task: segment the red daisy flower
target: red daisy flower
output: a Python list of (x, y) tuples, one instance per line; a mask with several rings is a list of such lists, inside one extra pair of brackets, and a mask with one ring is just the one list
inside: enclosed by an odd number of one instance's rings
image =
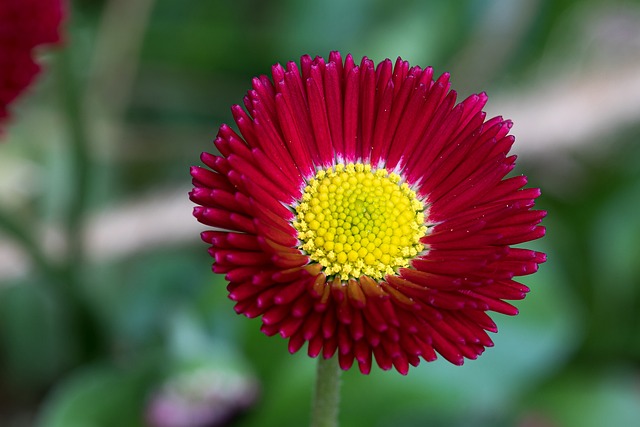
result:
[(0, 5), (0, 124), (8, 115), (7, 107), (16, 98), (30, 85), (40, 70), (40, 66), (33, 60), (33, 49), (44, 44), (52, 44), (60, 42), (59, 28), (63, 15), (63, 6), (61, 0), (1, 0)]
[(194, 188), (190, 194), (196, 219), (214, 229), (201, 233), (214, 259), (213, 272), (227, 274), (229, 297), (236, 302), (235, 310), (251, 318), (262, 316), (262, 332), (287, 338), (292, 354), (308, 342), (308, 355), (329, 358), (337, 352), (341, 369), (349, 369), (356, 360), (362, 373), (370, 372), (373, 357), (382, 369), (396, 368), (402, 375), (422, 360), (435, 361), (437, 353), (456, 365), (475, 358), (493, 343), (486, 331), (498, 331), (487, 310), (515, 316), (517, 309), (503, 300), (522, 300), (529, 289), (512, 278), (533, 273), (546, 258), (543, 253), (510, 246), (542, 237), (546, 229), (538, 225), (547, 212), (532, 210), (540, 189), (524, 188), (526, 176), (504, 177), (514, 168), (515, 156), (507, 156), (515, 137), (508, 135), (512, 123), (499, 117), (485, 120), (486, 93), (473, 95), (456, 105), (456, 92), (450, 89), (448, 73), (434, 79), (432, 68), (411, 67), (399, 58), (394, 65), (388, 59), (376, 65), (364, 57), (358, 67), (350, 55), (344, 60), (334, 51), (327, 60), (302, 56), (299, 69), (295, 62), (272, 67), (273, 82), (266, 75), (253, 79), (253, 88), (244, 99), (245, 112), (238, 104), (231, 108), (240, 134), (223, 124), (214, 142), (221, 155), (203, 153), (201, 159), (207, 167), (192, 167)]

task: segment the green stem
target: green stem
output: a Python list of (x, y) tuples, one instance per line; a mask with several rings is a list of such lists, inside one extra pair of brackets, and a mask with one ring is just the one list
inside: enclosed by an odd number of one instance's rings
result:
[(61, 104), (69, 134), (69, 183), (72, 187), (71, 195), (65, 217), (64, 228), (68, 244), (68, 248), (63, 267), (63, 272), (58, 289), (67, 302), (67, 311), (82, 347), (80, 357), (84, 360), (91, 360), (102, 354), (102, 337), (100, 324), (88, 301), (83, 289), (82, 276), (86, 261), (84, 238), (84, 222), (88, 208), (88, 195), (91, 189), (92, 173), (90, 154), (90, 138), (93, 134), (89, 129), (86, 112), (81, 102), (81, 95), (83, 88), (74, 63), (74, 50), (72, 45), (58, 52), (56, 67)]
[(69, 247), (68, 258), (69, 265), (67, 267), (73, 270), (75, 266), (82, 265), (84, 254), (82, 228), (87, 206), (87, 197), (89, 186), (89, 139), (83, 109), (80, 102), (80, 91), (79, 84), (73, 69), (72, 58), (72, 49), (67, 48), (60, 51), (57, 58), (58, 81), (64, 110), (66, 115), (69, 134), (71, 167), (69, 171), (72, 177), (70, 183), (75, 187), (71, 192), (72, 197), (70, 201), (66, 219), (66, 229)]
[(319, 355), (318, 360), (316, 386), (314, 398), (311, 427), (334, 427), (338, 426), (338, 415), (340, 391), (340, 375), (341, 371), (336, 357), (329, 359), (325, 359)]

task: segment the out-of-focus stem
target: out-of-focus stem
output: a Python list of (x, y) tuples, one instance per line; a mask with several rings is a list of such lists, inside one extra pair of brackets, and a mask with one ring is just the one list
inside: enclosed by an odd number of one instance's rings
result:
[(83, 102), (84, 106), (91, 112), (94, 119), (99, 116), (104, 120), (101, 129), (107, 141), (120, 137), (122, 119), (130, 99), (140, 60), (140, 52), (149, 19), (156, 0), (111, 0), (106, 2), (102, 14), (92, 58), (90, 62), (88, 82)]
[[(65, 226), (68, 242), (67, 261), (71, 264), (81, 265), (84, 257), (82, 227), (86, 209), (88, 191), (90, 187), (89, 146), (89, 136), (86, 124), (86, 118), (80, 102), (80, 90), (78, 80), (75, 75), (72, 62), (72, 49), (68, 48), (58, 52), (56, 70), (58, 74), (58, 83), (64, 115), (67, 121), (69, 135), (70, 177), (69, 182), (72, 186), (71, 197), (66, 213)], [(70, 264), (67, 268), (73, 268)]]

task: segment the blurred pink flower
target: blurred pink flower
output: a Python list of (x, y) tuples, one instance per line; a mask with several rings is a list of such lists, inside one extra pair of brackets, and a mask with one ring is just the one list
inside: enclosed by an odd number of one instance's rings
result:
[(58, 44), (61, 40), (60, 31), (60, 25), (64, 15), (64, 6), (62, 0), (1, 0), (0, 5), (0, 127), (9, 115), (8, 107), (34, 80), (40, 70), (40, 66), (34, 58), (36, 47), (47, 44)]

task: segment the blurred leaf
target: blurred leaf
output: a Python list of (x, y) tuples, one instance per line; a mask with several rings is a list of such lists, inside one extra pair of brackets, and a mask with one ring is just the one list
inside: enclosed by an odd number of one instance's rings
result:
[(528, 413), (533, 414), (540, 418), (548, 420), (555, 426), (564, 427), (625, 427), (635, 425), (640, 417), (640, 391), (638, 387), (639, 374), (637, 370), (627, 367), (611, 369), (607, 368), (596, 370), (591, 366), (569, 371), (550, 383), (533, 398), (527, 409)]
[[(257, 47), (264, 43), (264, 39), (256, 36), (260, 31), (261, 13), (269, 10), (262, 2), (246, 1), (227, 2), (217, 1), (193, 1), (187, 8), (181, 0), (164, 0), (157, 3), (151, 20), (142, 54), (143, 60), (149, 60), (158, 65), (180, 65), (185, 68), (207, 70), (219, 69), (237, 71), (247, 70), (253, 64), (259, 63), (265, 52)], [(250, 52), (250, 55), (243, 55), (238, 52)]]
[(125, 370), (106, 365), (99, 365), (83, 369), (74, 373), (56, 387), (45, 403), (36, 425), (40, 427), (110, 427), (114, 426), (125, 427), (144, 427), (143, 412), (144, 404), (151, 384), (154, 379), (152, 364), (145, 364), (141, 363), (135, 369)]
[(135, 352), (141, 347), (158, 344), (163, 340), (173, 314), (196, 303), (199, 296), (207, 284), (205, 277), (212, 275), (206, 265), (206, 251), (195, 251), (190, 248), (179, 250), (174, 248), (143, 254), (129, 259), (93, 268), (89, 280), (95, 284), (87, 288), (94, 306), (109, 327), (114, 343), (122, 350)]
[[(640, 149), (637, 143), (638, 128), (613, 136), (606, 146), (600, 146), (591, 150), (573, 153), (571, 160), (576, 166), (571, 175), (569, 187), (563, 192), (546, 191), (542, 201), (551, 214), (545, 221), (548, 227), (548, 237), (544, 239), (555, 249), (558, 266), (567, 277), (566, 284), (570, 286), (581, 304), (586, 315), (583, 321), (586, 337), (577, 357), (584, 360), (596, 358), (616, 363), (622, 359), (637, 361), (640, 354), (637, 338), (640, 334), (640, 322), (637, 314), (640, 309), (640, 272), (638, 265), (640, 222), (637, 215), (640, 197), (640, 171), (637, 161)], [(537, 173), (542, 177), (550, 172), (541, 162)]]
[(77, 349), (76, 345), (69, 333), (68, 320), (65, 315), (63, 306), (46, 287), (26, 282), (0, 287), (0, 371), (3, 377), (16, 391), (25, 392), (30, 389), (38, 389), (46, 386), (75, 360)]
[[(594, 272), (595, 300), (594, 315), (601, 319), (598, 324), (600, 346), (610, 346), (612, 351), (640, 360), (640, 322), (637, 315), (640, 310), (640, 245), (638, 239), (640, 235), (640, 181), (636, 181), (632, 187), (623, 189), (613, 196), (611, 200), (598, 210), (598, 221), (593, 224), (591, 254), (598, 267)], [(612, 333), (603, 333), (610, 330)]]

